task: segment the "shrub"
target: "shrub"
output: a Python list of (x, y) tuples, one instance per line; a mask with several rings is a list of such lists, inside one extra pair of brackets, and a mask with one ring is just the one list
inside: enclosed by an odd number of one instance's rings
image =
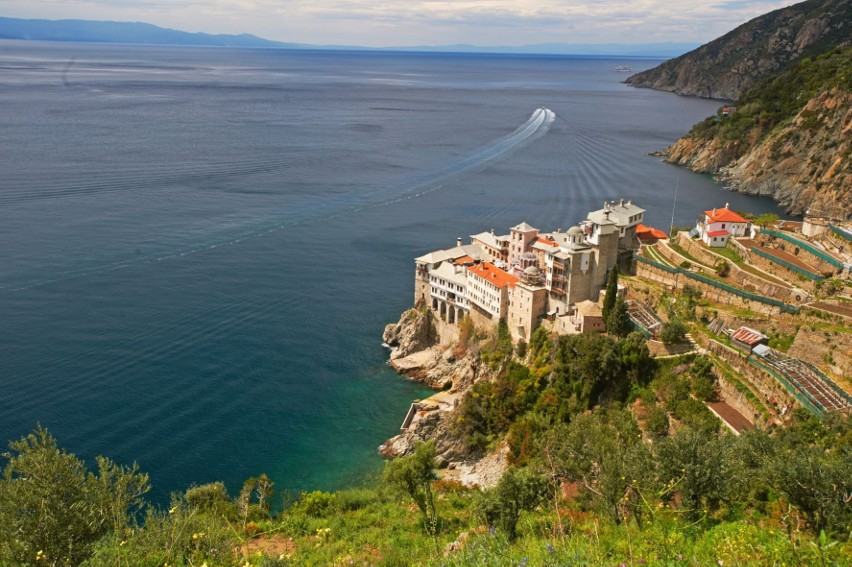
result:
[(670, 321), (663, 326), (660, 336), (660, 338), (663, 343), (668, 345), (681, 343), (685, 341), (687, 329), (683, 322), (678, 317), (673, 317)]
[(297, 506), (300, 509), (308, 516), (317, 518), (326, 516), (331, 512), (333, 507), (337, 501), (337, 495), (320, 491), (313, 491), (311, 492), (303, 492), (300, 496)]

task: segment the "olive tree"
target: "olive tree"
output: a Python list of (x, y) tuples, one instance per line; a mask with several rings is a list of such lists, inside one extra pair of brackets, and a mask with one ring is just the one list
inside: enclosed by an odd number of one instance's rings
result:
[(439, 522), (435, 498), (432, 488), (434, 474), (436, 451), (434, 442), (430, 441), (417, 446), (414, 453), (386, 463), (384, 474), (384, 482), (398, 489), (409, 495), (422, 514), (425, 530), (435, 543), (437, 550), (437, 537)]
[(120, 466), (103, 457), (97, 459), (98, 473), (89, 472), (83, 461), (59, 447), (50, 432), (39, 426), (35, 431), (19, 440), (10, 443), (10, 451), (2, 455), (7, 459), (0, 484), (0, 563), (25, 564), (41, 561), (51, 564), (79, 564), (91, 555), (93, 546), (100, 538), (135, 524), (135, 516), (145, 504), (143, 497), (149, 489), (148, 476), (138, 472), (137, 467)]

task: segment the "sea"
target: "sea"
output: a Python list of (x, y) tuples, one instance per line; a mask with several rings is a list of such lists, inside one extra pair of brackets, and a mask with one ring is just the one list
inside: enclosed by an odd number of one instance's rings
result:
[(781, 212), (771, 200), (730, 193), (708, 176), (666, 164), (649, 153), (665, 148), (722, 103), (627, 87), (617, 64), (639, 71), (659, 64), (656, 59), (175, 47), (0, 41), (0, 441), (19, 439), (40, 424), (56, 437), (60, 445), (91, 464), (98, 454), (150, 474), (153, 501), (166, 504), (170, 493), (220, 479), (235, 493), (247, 477), (268, 473), (279, 492), (336, 489), (367, 482), (382, 469), (376, 447), (397, 432), (410, 402), (429, 392), (391, 371), (381, 334), (413, 301), (414, 258), (486, 229), (503, 233), (523, 220), (544, 230), (567, 229), (608, 200), (629, 199), (647, 210), (646, 222), (659, 228), (693, 224), (699, 211), (726, 205), (754, 213)]

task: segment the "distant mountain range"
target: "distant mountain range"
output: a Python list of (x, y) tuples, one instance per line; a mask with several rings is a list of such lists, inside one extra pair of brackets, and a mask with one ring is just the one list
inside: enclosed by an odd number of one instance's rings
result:
[(179, 45), (249, 47), (292, 47), (292, 45), (268, 40), (250, 34), (230, 35), (215, 35), (203, 33), (193, 33), (163, 28), (148, 23), (77, 20), (31, 20), (0, 17), (0, 38), (7, 39), (55, 41)]
[(0, 17), (0, 39), (114, 43), (267, 48), (350, 50), (376, 50), (477, 53), (558, 54), (667, 58), (679, 55), (697, 47), (697, 43), (598, 44), (568, 44), (552, 43), (517, 46), (480, 46), (464, 44), (429, 46), (391, 46), (380, 48), (346, 45), (317, 45), (274, 41), (247, 34), (238, 35), (193, 33), (164, 28), (145, 23), (80, 20), (37, 20)]

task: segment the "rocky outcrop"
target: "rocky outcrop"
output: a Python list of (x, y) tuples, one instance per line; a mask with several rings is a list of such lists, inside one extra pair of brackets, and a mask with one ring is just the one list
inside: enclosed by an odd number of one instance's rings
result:
[(383, 334), (383, 341), (392, 348), (391, 360), (403, 358), (411, 354), (431, 347), (441, 341), (437, 331), (435, 319), (430, 310), (408, 309), (402, 316), (399, 322), (387, 325)]
[(478, 358), (468, 355), (457, 358), (452, 349), (445, 349), (440, 346), (436, 346), (412, 354), (406, 357), (391, 359), (390, 363), (392, 367), (400, 373), (410, 378), (421, 382), (437, 390), (464, 391), (471, 385), (476, 378), (479, 365)]
[(848, 45), (852, 36), (852, 0), (810, 0), (755, 18), (721, 37), (686, 54), (628, 78), (626, 83), (633, 86), (673, 92), (684, 95), (735, 100), (744, 92), (765, 77), (778, 72), (800, 59), (827, 51), (834, 47)]
[(809, 209), (824, 211), (834, 217), (849, 217), (852, 211), (852, 94), (835, 89), (812, 98), (792, 121), (776, 129), (743, 155), (720, 169), (720, 178), (738, 192), (771, 196), (794, 214), (802, 214)]
[(694, 171), (717, 174), (722, 181), (732, 189), (747, 194), (771, 196), (794, 214), (803, 214), (807, 209), (818, 210), (833, 217), (846, 218), (852, 216), (852, 148), (852, 92), (838, 88), (833, 88), (815, 95), (791, 120), (783, 122), (761, 137), (757, 128), (741, 139), (727, 140), (721, 135), (706, 137), (689, 135), (679, 140), (665, 151), (667, 161), (687, 166)]
[(470, 455), (462, 437), (453, 428), (455, 411), (467, 390), (477, 381), (493, 379), (497, 370), (482, 364), (475, 348), (462, 348), (457, 341), (458, 328), (435, 319), (428, 310), (423, 311), (412, 309), (404, 313), (398, 323), (387, 325), (383, 337), (386, 343), (393, 348), (389, 365), (408, 378), (419, 381), (439, 391), (436, 395), (412, 404), (410, 421), (405, 429), (379, 447), (379, 452), (386, 457), (392, 458), (410, 454), (418, 443), (435, 440), (438, 455), (437, 466), (451, 472), (449, 476), (469, 485), (489, 486), (494, 484), (507, 466), (505, 449), (491, 455)]

